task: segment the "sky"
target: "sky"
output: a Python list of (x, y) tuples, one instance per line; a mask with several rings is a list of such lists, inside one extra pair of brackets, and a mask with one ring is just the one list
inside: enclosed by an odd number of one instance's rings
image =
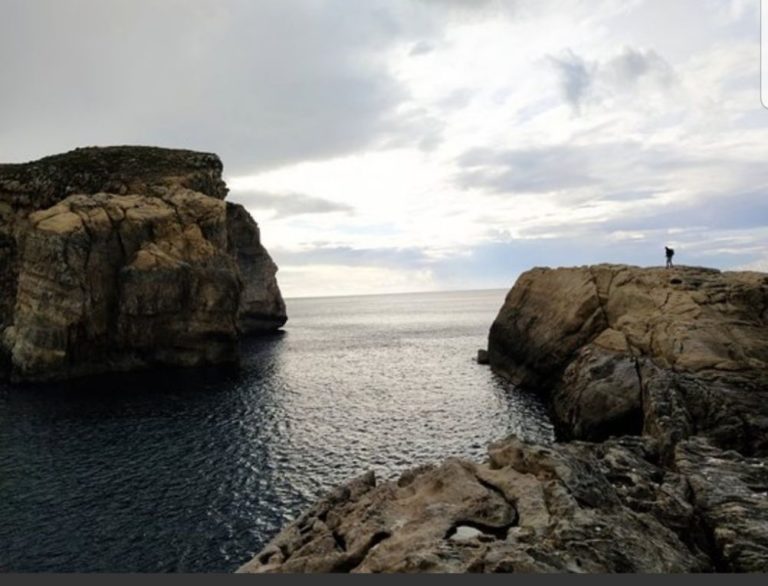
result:
[(534, 266), (568, 266), (608, 262), (663, 266), (665, 244), (674, 248), (678, 264), (768, 271), (768, 111), (760, 102), (760, 0), (103, 0), (0, 0), (0, 162), (22, 162), (88, 145), (145, 144), (216, 152), (223, 159), (231, 200), (245, 205), (260, 224), (263, 242), (279, 266), (278, 281), (286, 297), (509, 288), (520, 273)]

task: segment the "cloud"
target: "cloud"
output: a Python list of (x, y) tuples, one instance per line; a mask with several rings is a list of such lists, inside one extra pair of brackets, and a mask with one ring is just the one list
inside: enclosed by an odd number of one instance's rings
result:
[(621, 53), (608, 60), (602, 67), (602, 73), (614, 86), (626, 89), (630, 89), (643, 79), (650, 79), (662, 86), (669, 86), (675, 81), (675, 75), (671, 66), (653, 50), (640, 50), (630, 47), (624, 47)]
[(588, 157), (584, 149), (556, 146), (496, 151), (485, 149), (474, 149), (463, 154), (458, 160), (459, 166), (467, 169), (458, 175), (459, 185), (464, 188), (479, 187), (502, 193), (533, 192), (546, 192), (588, 185), (596, 180), (588, 175), (587, 167)]
[(580, 108), (581, 104), (593, 82), (594, 75), (594, 64), (588, 64), (584, 59), (577, 55), (572, 50), (567, 50), (562, 56), (549, 58), (552, 65), (559, 76), (561, 89), (564, 97), (577, 111)]
[(482, 17), (490, 15), (499, 15), (503, 14), (508, 15), (516, 11), (520, 3), (519, 0), (418, 0), (419, 3), (429, 8), (436, 9), (442, 11), (448, 11), (453, 17), (464, 18)]
[(599, 102), (614, 96), (634, 92), (644, 88), (661, 89), (668, 88), (674, 84), (676, 78), (673, 68), (656, 51), (649, 49), (639, 49), (625, 46), (619, 53), (605, 60), (587, 60), (570, 49), (566, 50), (559, 56), (549, 56), (548, 60), (558, 77), (562, 96), (573, 108), (577, 112), (581, 112), (582, 106), (589, 101)]
[(765, 227), (768, 216), (768, 202), (764, 196), (767, 185), (762, 189), (734, 193), (720, 192), (699, 194), (694, 198), (666, 204), (645, 205), (633, 214), (613, 219), (604, 223), (601, 229), (609, 231), (613, 230), (672, 229), (682, 226), (694, 226), (706, 230), (735, 230)]
[(354, 208), (346, 204), (298, 193), (291, 193), (241, 192), (233, 194), (230, 199), (252, 209), (259, 210), (269, 210), (275, 212), (273, 219), (290, 217), (308, 214), (323, 214), (341, 212), (350, 214), (354, 212)]
[(417, 56), (426, 54), (430, 53), (435, 50), (434, 44), (423, 40), (414, 44), (408, 54), (412, 56)]
[[(457, 183), (462, 189), (477, 188), (496, 193), (543, 193), (577, 189), (590, 186), (599, 187), (599, 193), (592, 193), (601, 199), (622, 200), (645, 199), (668, 186), (664, 181), (670, 173), (679, 173), (682, 169), (706, 167), (716, 162), (708, 158), (696, 157), (665, 147), (650, 147), (634, 141), (612, 141), (603, 143), (543, 145), (517, 149), (495, 149), (481, 148), (471, 149), (458, 157), (456, 162), (461, 170), (456, 176)], [(571, 197), (577, 196), (576, 191), (571, 191)]]
[(414, 133), (430, 135), (425, 144), (438, 143), (439, 126), (400, 108), (409, 98), (409, 90), (391, 73), (385, 55), (403, 42), (425, 46), (447, 25), (454, 7), (437, 4), (427, 9), (405, 0), (353, 2), (342, 0), (224, 0), (67, 0), (6, 0), (0, 22), (0, 76), (4, 81), (0, 100), (0, 161), (23, 161), (85, 145), (122, 144), (151, 144), (215, 151), (222, 156), (228, 173), (242, 174), (302, 161), (324, 159), (382, 144), (407, 142)]
[(292, 266), (323, 265), (354, 267), (375, 267), (421, 269), (429, 265), (431, 260), (424, 250), (417, 248), (357, 248), (346, 246), (335, 246), (322, 243), (310, 243), (300, 250), (289, 250), (275, 249), (272, 254), (282, 263)]
[(647, 200), (652, 199), (655, 194), (653, 190), (643, 189), (633, 190), (629, 189), (629, 190), (620, 191), (613, 193), (608, 193), (602, 194), (601, 199), (608, 201), (628, 201)]
[(4, 0), (0, 30), (0, 160), (21, 161), (87, 144), (146, 143), (216, 151), (222, 156), (233, 199), (256, 211), (266, 244), (280, 265), (283, 291), (370, 292), (414, 287), (457, 288), (509, 286), (517, 273), (535, 264), (565, 265), (606, 261), (663, 264), (663, 242), (675, 246), (681, 261), (727, 267), (759, 263), (768, 247), (764, 193), (768, 192), (768, 112), (759, 104), (759, 2), (683, 0), (665, 4), (648, 0), (291, 0)]
[(424, 291), (434, 291), (439, 285), (429, 270), (411, 270), (407, 268), (358, 267), (351, 271), (348, 266), (328, 265), (281, 266), (279, 277), (281, 289), (286, 297), (289, 315), (292, 311), (291, 299), (295, 298), (325, 296), (345, 296), (367, 294), (387, 294)]

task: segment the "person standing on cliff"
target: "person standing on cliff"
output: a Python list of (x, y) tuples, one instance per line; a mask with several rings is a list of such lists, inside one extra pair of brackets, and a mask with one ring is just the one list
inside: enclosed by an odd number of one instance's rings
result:
[(673, 264), (672, 260), (674, 255), (674, 251), (673, 249), (666, 246), (665, 245), (666, 263), (666, 268), (672, 268)]

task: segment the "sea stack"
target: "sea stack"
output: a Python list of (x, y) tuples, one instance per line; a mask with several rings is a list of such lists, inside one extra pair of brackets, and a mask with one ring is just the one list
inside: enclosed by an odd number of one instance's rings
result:
[(84, 148), (30, 163), (0, 165), (0, 375), (15, 381), (48, 381), (104, 372), (145, 368), (157, 365), (188, 366), (237, 362), (239, 337), (247, 334), (273, 331), (287, 322), (285, 307), (275, 276), (277, 267), (261, 244), (258, 226), (242, 206), (224, 201), (228, 191), (222, 177), (223, 164), (215, 154), (147, 147)]

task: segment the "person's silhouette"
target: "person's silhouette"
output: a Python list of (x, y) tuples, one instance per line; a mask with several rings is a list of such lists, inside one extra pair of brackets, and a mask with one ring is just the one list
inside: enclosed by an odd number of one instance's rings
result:
[(666, 246), (665, 245), (666, 261), (666, 268), (672, 268), (673, 264), (672, 260), (674, 255), (674, 251), (673, 249)]

